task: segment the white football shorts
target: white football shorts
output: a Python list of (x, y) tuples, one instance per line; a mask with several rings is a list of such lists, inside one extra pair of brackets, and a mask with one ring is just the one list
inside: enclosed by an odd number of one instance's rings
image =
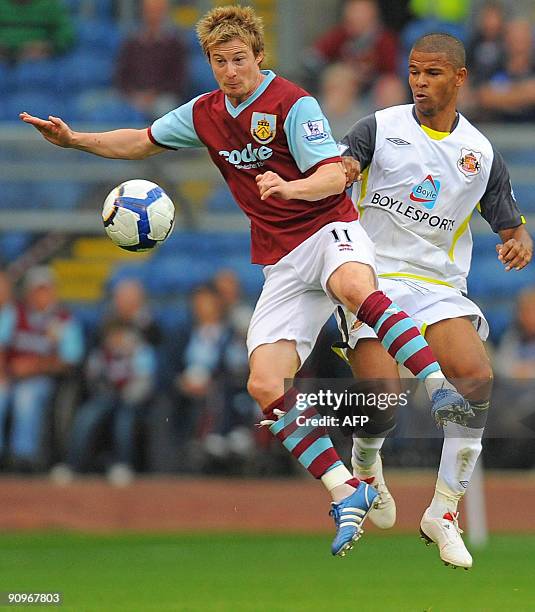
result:
[[(403, 278), (379, 278), (379, 289), (383, 292), (413, 319), (418, 328), (424, 333), (426, 327), (443, 320), (460, 317), (469, 317), (483, 342), (487, 339), (489, 332), (489, 325), (479, 307), (456, 289), (451, 287)], [(336, 316), (338, 324), (343, 339), (353, 349), (360, 338), (377, 338), (373, 329), (367, 325), (358, 321), (355, 315), (342, 307), (345, 319), (345, 325), (342, 323), (340, 309), (337, 309)]]
[(327, 283), (332, 273), (344, 263), (353, 261), (369, 265), (375, 273), (375, 250), (372, 242), (358, 221), (330, 223), (311, 236), (275, 264), (263, 267), (265, 282), (249, 326), (247, 344), (249, 357), (259, 345), (274, 343), (282, 339), (295, 340), (301, 366), (311, 352), (320, 331), (339, 303), (328, 292)]

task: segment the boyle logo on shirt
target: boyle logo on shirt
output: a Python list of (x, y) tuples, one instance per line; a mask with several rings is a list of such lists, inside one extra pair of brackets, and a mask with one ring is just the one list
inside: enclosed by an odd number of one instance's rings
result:
[(267, 144), (274, 140), (276, 133), (276, 125), (277, 117), (276, 115), (257, 112), (253, 112), (252, 114), (250, 131), (254, 139), (261, 144)]
[(424, 180), (413, 188), (410, 197), (411, 200), (420, 204), (429, 210), (433, 209), (437, 200), (441, 186), (441, 182), (428, 175)]
[(324, 129), (323, 120), (308, 120), (307, 122), (302, 124), (305, 132), (304, 138), (308, 141), (314, 143), (320, 143), (325, 141), (330, 136)]

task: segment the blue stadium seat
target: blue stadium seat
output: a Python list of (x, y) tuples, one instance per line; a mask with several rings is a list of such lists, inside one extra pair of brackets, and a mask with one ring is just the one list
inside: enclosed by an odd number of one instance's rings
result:
[(107, 56), (114, 61), (122, 40), (122, 34), (116, 23), (110, 19), (80, 19), (76, 25), (77, 32), (78, 48), (77, 53), (96, 54), (103, 56)]
[(223, 267), (233, 270), (239, 278), (244, 294), (252, 298), (259, 296), (264, 280), (261, 266), (251, 264), (248, 258), (240, 256), (230, 256), (222, 263), (225, 265), (219, 265), (216, 270)]
[(484, 256), (474, 257), (472, 264), (472, 268), (468, 280), (468, 296), (477, 299), (481, 298), (486, 299), (497, 299), (506, 297), (514, 300), (516, 295), (525, 287), (529, 285), (535, 285), (535, 268), (529, 266), (520, 272), (514, 271), (506, 272), (496, 256), (494, 249), (492, 252)]
[(32, 198), (32, 184), (27, 182), (17, 181), (6, 181), (0, 183), (0, 192), (2, 196), (0, 199), (0, 208), (7, 210), (14, 209), (20, 210), (31, 206)]
[(69, 119), (65, 113), (65, 106), (60, 98), (57, 96), (38, 91), (40, 92), (17, 92), (6, 95), (0, 103), (0, 120), (11, 121), (19, 121), (19, 113), (23, 111), (42, 117), (47, 117), (51, 114)]
[(24, 253), (31, 243), (33, 238), (31, 234), (23, 232), (10, 231), (5, 233), (0, 234), (0, 256), (3, 262), (10, 262), (15, 260)]
[(156, 253), (156, 258), (167, 257), (173, 254), (192, 254), (195, 256), (202, 254), (206, 254), (219, 257), (224, 262), (225, 257), (232, 254), (243, 255), (249, 258), (250, 250), (250, 239), (247, 233), (241, 233), (231, 232), (227, 233), (205, 232), (194, 232), (175, 229), (174, 231), (164, 244), (160, 247)]
[(237, 205), (229, 189), (225, 184), (216, 188), (211, 194), (206, 201), (206, 212), (229, 213), (234, 213), (238, 211)]
[(501, 337), (513, 320), (515, 308), (515, 302), (512, 300), (507, 302), (487, 305), (481, 303), (480, 305), (485, 316), (489, 324), (490, 332), (490, 337), (493, 342), (498, 342)]
[(188, 72), (190, 76), (191, 88), (191, 97), (196, 96), (206, 92), (213, 91), (218, 87), (213, 75), (211, 68), (205, 56), (199, 52), (190, 56), (189, 62), (189, 68)]
[(13, 70), (12, 76), (14, 89), (18, 91), (38, 90), (53, 94), (57, 92), (59, 88), (59, 81), (63, 68), (63, 60), (47, 59), (48, 60), (28, 61), (24, 61), (18, 64)]
[(520, 208), (523, 213), (531, 213), (535, 212), (535, 184), (514, 184), (514, 194)]
[(7, 63), (0, 61), (0, 93), (12, 91), (13, 87), (13, 70), (9, 67)]
[(88, 88), (107, 87), (111, 86), (115, 61), (111, 56), (97, 52), (78, 51), (64, 58), (61, 65), (61, 71), (58, 77), (58, 84), (62, 92), (80, 91)]
[(33, 191), (33, 205), (37, 208), (63, 209), (67, 210), (77, 207), (83, 200), (83, 198), (87, 191), (87, 185), (79, 182), (60, 180), (51, 180), (49, 181), (41, 181), (34, 184)]
[(129, 104), (127, 100), (109, 92), (108, 91), (88, 91), (75, 98), (72, 102), (77, 120), (84, 122), (106, 123), (131, 127), (136, 125), (141, 127), (147, 125), (148, 121), (147, 117), (142, 113)]
[(167, 295), (188, 293), (199, 285), (209, 282), (213, 275), (213, 265), (211, 266), (204, 260), (200, 260), (194, 257), (186, 256), (174, 256), (165, 259), (153, 260), (149, 261), (147, 265), (147, 273), (144, 278), (146, 287), (151, 295)]

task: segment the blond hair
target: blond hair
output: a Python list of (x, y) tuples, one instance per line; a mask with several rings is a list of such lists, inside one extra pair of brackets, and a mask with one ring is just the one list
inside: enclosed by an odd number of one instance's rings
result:
[(234, 39), (238, 39), (251, 48), (255, 57), (264, 52), (264, 33), (262, 20), (251, 7), (244, 7), (237, 5), (231, 6), (217, 7), (211, 10), (200, 19), (196, 27), (197, 37), (205, 54), (209, 59), (210, 48), (216, 45), (228, 42)]

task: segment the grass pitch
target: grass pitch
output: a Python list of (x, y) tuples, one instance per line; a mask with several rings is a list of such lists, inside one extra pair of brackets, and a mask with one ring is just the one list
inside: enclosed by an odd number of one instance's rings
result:
[(61, 611), (130, 612), (166, 611), (217, 612), (384, 611), (482, 612), (512, 610), (519, 612), (535, 610), (535, 536), (494, 536), (486, 550), (474, 551), (475, 567), (470, 572), (443, 567), (435, 547), (425, 547), (416, 536), (367, 534), (345, 559), (332, 558), (329, 551), (330, 537), (323, 535), (154, 535), (100, 536), (48, 533), (44, 534), (4, 535), (0, 537), (0, 591), (62, 591), (64, 599)]

